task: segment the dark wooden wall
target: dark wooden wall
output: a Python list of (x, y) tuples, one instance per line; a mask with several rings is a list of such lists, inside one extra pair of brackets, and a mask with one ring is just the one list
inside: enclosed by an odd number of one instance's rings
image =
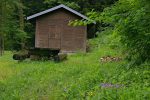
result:
[(41, 16), (36, 19), (36, 28), (35, 43), (35, 47), (40, 48), (48, 48), (56, 50), (60, 50), (63, 52), (69, 52), (82, 51), (86, 51), (86, 47), (87, 33), (87, 27), (85, 26), (75, 26), (77, 27), (70, 26), (68, 25), (69, 21), (77, 19), (81, 19), (81, 18), (75, 15), (68, 11), (63, 9), (59, 9), (46, 15)]

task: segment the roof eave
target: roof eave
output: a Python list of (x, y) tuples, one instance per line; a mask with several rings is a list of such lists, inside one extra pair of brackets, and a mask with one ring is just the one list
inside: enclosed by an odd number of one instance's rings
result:
[(40, 16), (44, 14), (46, 14), (55, 10), (60, 9), (58, 8), (63, 8), (81, 17), (84, 19), (88, 19), (87, 20), (89, 19), (87, 17), (72, 9), (62, 4), (53, 8), (51, 8), (47, 10), (40, 12), (36, 14), (30, 15), (32, 16), (27, 17), (27, 20), (29, 20)]
[[(40, 16), (48, 13), (54, 11), (58, 9), (63, 8), (75, 14), (76, 15), (77, 15), (86, 20), (91, 20), (89, 18), (85, 16), (74, 10), (62, 4), (61, 5), (54, 7), (44, 11), (40, 12), (36, 14), (30, 15), (32, 16), (27, 17), (27, 20), (30, 20)], [(95, 24), (96, 24), (96, 22), (92, 22)]]

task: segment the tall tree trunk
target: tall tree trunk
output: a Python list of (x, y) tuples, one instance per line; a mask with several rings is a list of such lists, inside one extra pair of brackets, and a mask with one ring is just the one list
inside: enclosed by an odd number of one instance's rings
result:
[(2, 56), (4, 52), (4, 36), (3, 33), (4, 35), (3, 30), (4, 25), (3, 27), (4, 23), (4, 11), (3, 7), (5, 6), (5, 1), (3, 1), (0, 5), (0, 55)]
[[(19, 21), (20, 29), (23, 33), (24, 31), (24, 20), (23, 7), (22, 0), (19, 0), (21, 6), (18, 7), (19, 15)], [(23, 50), (25, 47), (25, 42), (24, 44), (25, 40), (26, 39), (22, 38), (21, 43), (21, 49)]]
[(17, 8), (19, 8), (19, 16), (20, 24), (20, 28), (23, 32), (24, 30), (24, 19), (23, 8), (22, 5), (23, 7), (22, 3), (22, 0), (18, 0), (20, 1), (20, 4), (21, 6)]

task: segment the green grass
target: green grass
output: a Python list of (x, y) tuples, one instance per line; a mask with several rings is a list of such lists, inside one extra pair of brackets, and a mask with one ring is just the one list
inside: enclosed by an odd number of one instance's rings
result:
[[(51, 61), (33, 61), (27, 60), (19, 63), (13, 60), (11, 52), (5, 52), (4, 56), (0, 57), (0, 100), (67, 100), (108, 100), (149, 100), (149, 95), (150, 89), (149, 78), (150, 74), (148, 65), (145, 65), (141, 68), (128, 69), (127, 67), (128, 63), (124, 60), (120, 62), (114, 62), (104, 63), (100, 62), (100, 58), (107, 55), (118, 56), (125, 56), (121, 53), (121, 49), (116, 46), (115, 44), (115, 48), (110, 46), (110, 36), (103, 35), (98, 38), (90, 40), (90, 44), (94, 45), (92, 48), (91, 52), (84, 54), (85, 53), (80, 53), (69, 55), (68, 60), (64, 61), (60, 63), (55, 63)], [(99, 85), (102, 83), (124, 84), (124, 87), (118, 88), (103, 88)]]

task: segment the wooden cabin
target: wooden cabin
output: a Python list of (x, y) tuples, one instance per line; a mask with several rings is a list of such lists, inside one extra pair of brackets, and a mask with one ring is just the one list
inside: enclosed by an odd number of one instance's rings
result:
[(72, 27), (74, 26), (69, 26), (69, 21), (72, 21), (78, 19), (82, 19), (89, 20), (87, 17), (72, 9), (66, 6), (61, 4), (61, 5), (55, 7), (41, 12), (28, 17), (27, 16), (27, 20), (35, 19), (36, 20), (36, 24), (35, 41), (35, 48), (42, 48), (56, 50), (60, 50), (60, 52), (74, 52), (81, 51), (86, 52), (86, 48), (87, 32), (87, 26), (78, 26)]

